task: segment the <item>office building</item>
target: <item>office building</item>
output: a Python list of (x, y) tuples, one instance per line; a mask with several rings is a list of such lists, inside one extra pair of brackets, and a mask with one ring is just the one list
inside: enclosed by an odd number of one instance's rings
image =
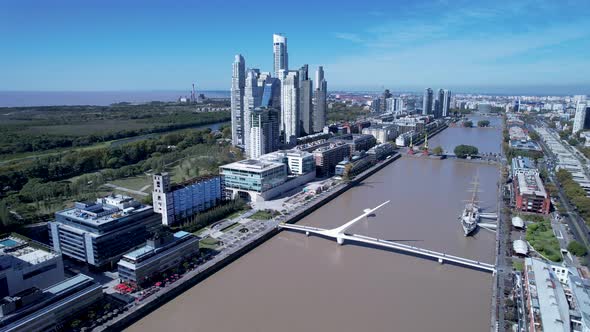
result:
[(539, 170), (535, 168), (531, 159), (527, 157), (517, 156), (512, 159), (511, 168), (511, 172), (512, 176), (514, 176), (518, 174), (539, 174)]
[(78, 275), (57, 283), (43, 290), (32, 288), (13, 296), (0, 300), (0, 330), (7, 332), (21, 332), (55, 331), (63, 328), (62, 324), (93, 304), (103, 298), (102, 286), (89, 277), (83, 274)]
[(425, 115), (432, 114), (433, 110), (433, 101), (434, 99), (433, 94), (433, 90), (430, 88), (426, 88), (423, 97), (422, 110), (422, 114)]
[(168, 226), (172, 226), (189, 217), (218, 205), (223, 199), (223, 191), (221, 178), (218, 176), (204, 176), (195, 178), (176, 184), (171, 184), (170, 175), (166, 172), (162, 173), (157, 173), (153, 175), (153, 211), (162, 215), (162, 223)]
[(573, 129), (573, 134), (590, 128), (590, 106), (584, 102), (577, 102), (576, 109), (574, 118)]
[[(225, 189), (235, 198), (239, 197), (247, 201), (259, 202), (267, 200), (289, 191), (314, 179), (315, 177), (315, 172), (311, 172), (301, 175), (295, 175), (289, 176), (288, 167), (284, 160), (280, 161), (268, 161), (261, 157), (261, 159), (248, 159), (221, 166), (220, 173), (224, 180)], [(296, 169), (294, 164), (292, 169)]]
[(375, 137), (373, 135), (361, 134), (347, 134), (349, 135), (344, 135), (336, 137), (331, 139), (333, 141), (339, 141), (345, 143), (349, 145), (350, 153), (348, 154), (352, 155), (356, 152), (367, 151), (371, 148), (376, 145), (377, 142)]
[(0, 239), (0, 298), (8, 296), (12, 296), (27, 289), (35, 287), (40, 288), (45, 288), (64, 279), (64, 268), (61, 254), (60, 254), (41, 244), (32, 241), (15, 233)]
[(524, 275), (524, 290), (528, 315), (529, 331), (533, 332), (552, 331), (571, 331), (570, 324), (570, 315), (568, 302), (562, 285), (550, 265), (536, 258), (525, 258)]
[(254, 201), (263, 200), (270, 197), (264, 193), (274, 189), (285, 183), (287, 179), (287, 168), (284, 163), (274, 162), (270, 162), (252, 159), (248, 159), (228, 164), (220, 167), (220, 173), (223, 177), (225, 189), (232, 192), (232, 198), (240, 197), (249, 201)]
[(244, 106), (243, 119), (244, 125), (242, 130), (244, 134), (243, 143), (245, 149), (246, 155), (249, 155), (250, 139), (250, 129), (251, 113), (255, 108), (259, 107), (262, 101), (262, 93), (259, 85), (260, 69), (248, 69), (246, 72), (246, 76), (244, 98)]
[(316, 167), (316, 173), (318, 177), (334, 175), (336, 165), (345, 159), (350, 157), (350, 147), (344, 142), (339, 141), (330, 143), (330, 145), (321, 147), (313, 151), (314, 158)]
[(284, 143), (287, 145), (296, 145), (296, 139), (300, 136), (299, 132), (300, 126), (299, 113), (299, 80), (297, 71), (289, 71), (285, 76), (281, 83), (282, 83), (281, 96), (282, 100), (281, 107), (281, 118), (282, 122), (281, 127), (284, 137)]
[(148, 239), (145, 245), (124, 255), (118, 263), (119, 280), (141, 284), (150, 280), (151, 277), (157, 274), (179, 266), (184, 261), (191, 257), (198, 256), (199, 250), (199, 242), (200, 238), (188, 232), (180, 231), (175, 233), (165, 232), (158, 233)]
[(442, 109), (441, 117), (444, 117), (442, 118), (449, 116), (449, 112), (451, 105), (451, 92), (452, 91), (444, 89), (443, 92), (442, 107), (441, 105)]
[(313, 133), (313, 104), (312, 100), (314, 91), (312, 82), (309, 78), (308, 71), (308, 66), (306, 63), (299, 71), (299, 110), (300, 114), (299, 117), (301, 125), (300, 126), (300, 135), (303, 136), (308, 135)]
[(74, 207), (55, 213), (55, 220), (48, 223), (50, 241), (53, 249), (69, 257), (96, 267), (103, 267), (109, 264), (115, 264), (124, 253), (144, 242), (150, 234), (161, 228), (161, 216), (153, 211), (152, 206), (144, 205), (130, 197), (119, 195), (111, 195), (98, 199), (94, 202), (76, 202)]
[(280, 118), (278, 109), (272, 108), (256, 108), (251, 114), (250, 146), (249, 150), (249, 154), (251, 158), (255, 159), (264, 154), (278, 150), (280, 139), (280, 129), (279, 118)]
[(570, 306), (573, 310), (570, 311), (570, 319), (573, 331), (590, 331), (590, 280), (581, 278), (574, 275), (568, 275), (568, 282), (569, 288), (571, 295)]
[(315, 89), (314, 93), (313, 104), (313, 109), (312, 124), (314, 133), (321, 132), (326, 125), (327, 117), (327, 81), (325, 80), (323, 67), (319, 66), (316, 71)]
[(513, 180), (514, 191), (515, 195), (515, 208), (521, 211), (548, 214), (550, 207), (550, 199), (538, 174), (532, 173), (518, 173)]
[(273, 52), (274, 66), (273, 64), (275, 78), (283, 79), (282, 73), (288, 71), (288, 61), (287, 42), (287, 38), (279, 34), (273, 34)]
[(513, 105), (513, 111), (515, 112), (519, 112), (520, 110), (520, 101), (519, 99), (515, 99)]
[(371, 102), (370, 108), (372, 113), (379, 113), (381, 109), (381, 98), (374, 98)]
[(242, 55), (238, 54), (235, 58), (233, 65), (231, 92), (231, 110), (232, 132), (232, 144), (236, 146), (243, 145), (244, 143), (243, 138), (244, 134), (243, 130), (244, 126), (244, 120), (243, 116), (244, 112), (244, 106), (245, 72), (245, 61)]
[(270, 153), (260, 156), (260, 161), (277, 162), (283, 163), (287, 166), (288, 174), (297, 176), (304, 175), (311, 172), (315, 173), (315, 164), (313, 155), (306, 151), (295, 149), (283, 150)]
[(367, 153), (370, 156), (372, 156), (373, 160), (381, 160), (395, 153), (395, 149), (393, 144), (389, 143), (383, 143), (375, 146), (368, 150)]
[(397, 133), (396, 126), (393, 124), (373, 124), (369, 127), (362, 129), (362, 134), (368, 135), (372, 135), (376, 139), (377, 143), (385, 143), (392, 140), (396, 139)]
[(387, 100), (391, 99), (393, 96), (387, 88), (382, 94), (380, 98), (380, 108), (378, 111), (378, 113), (383, 113), (387, 111)]

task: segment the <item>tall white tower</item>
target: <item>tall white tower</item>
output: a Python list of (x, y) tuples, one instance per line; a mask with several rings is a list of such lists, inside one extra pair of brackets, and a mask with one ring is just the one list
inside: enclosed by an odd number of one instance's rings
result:
[[(283, 79), (283, 75), (288, 71), (288, 60), (287, 43), (287, 39), (285, 36), (278, 34), (273, 34), (273, 44), (274, 74), (276, 78)], [(281, 70), (284, 70), (284, 73), (281, 73)]]
[(294, 145), (296, 144), (296, 140), (299, 136), (299, 86), (298, 71), (292, 71), (287, 73), (282, 81), (281, 98), (282, 98), (281, 109), (282, 114), (281, 119), (282, 123), (281, 127), (283, 131), (286, 144)]
[(245, 83), (244, 102), (244, 106), (243, 119), (244, 123), (243, 128), (244, 137), (243, 138), (244, 146), (247, 156), (250, 146), (250, 133), (251, 123), (250, 125), (251, 117), (251, 113), (254, 109), (260, 105), (261, 99), (260, 93), (260, 89), (258, 85), (258, 79), (261, 72), (257, 69), (248, 69), (247, 71)]
[(243, 56), (238, 53), (235, 57), (233, 64), (231, 92), (231, 110), (232, 132), (232, 145), (243, 145), (244, 143), (243, 139), (244, 135), (244, 100), (245, 78), (245, 61)]

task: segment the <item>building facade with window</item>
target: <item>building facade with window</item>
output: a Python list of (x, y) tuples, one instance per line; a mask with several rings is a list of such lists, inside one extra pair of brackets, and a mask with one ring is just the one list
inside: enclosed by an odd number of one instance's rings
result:
[(180, 221), (202, 211), (209, 209), (221, 203), (224, 198), (223, 183), (220, 176), (205, 176), (199, 177), (177, 184), (171, 184), (170, 174), (166, 173), (158, 173), (153, 175), (153, 211), (162, 215), (162, 224), (169, 226), (174, 225)]
[(100, 268), (110, 264), (115, 264), (123, 254), (135, 247), (144, 243), (149, 236), (161, 228), (161, 216), (155, 213), (151, 205), (144, 205), (130, 197), (119, 195), (110, 195), (102, 198), (98, 198), (96, 202), (76, 202), (74, 207), (55, 213), (55, 220), (48, 223), (50, 242), (54, 250), (74, 259)]

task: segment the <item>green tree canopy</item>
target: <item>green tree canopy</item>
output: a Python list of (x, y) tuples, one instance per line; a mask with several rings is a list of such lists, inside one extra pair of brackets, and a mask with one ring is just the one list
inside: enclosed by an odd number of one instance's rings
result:
[(455, 147), (454, 151), (455, 155), (459, 158), (465, 158), (469, 156), (477, 155), (479, 151), (477, 147), (469, 145), (463, 145), (463, 144)]
[(443, 152), (443, 148), (439, 145), (439, 146), (434, 147), (432, 151), (433, 154), (436, 155), (442, 155), (444, 151)]
[(488, 127), (490, 125), (490, 121), (488, 120), (481, 120), (477, 122), (478, 127)]
[(585, 246), (575, 240), (568, 243), (567, 250), (576, 256), (580, 257), (586, 255), (587, 253), (587, 249)]
[(463, 124), (464, 127), (469, 128), (473, 127), (473, 122), (471, 121), (464, 121)]

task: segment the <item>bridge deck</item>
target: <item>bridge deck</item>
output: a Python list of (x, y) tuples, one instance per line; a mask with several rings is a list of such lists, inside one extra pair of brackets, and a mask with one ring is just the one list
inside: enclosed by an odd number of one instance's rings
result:
[(366, 243), (412, 253), (418, 255), (445, 261), (453, 262), (458, 265), (479, 269), (490, 272), (495, 272), (495, 267), (494, 265), (465, 258), (455, 256), (439, 252), (403, 244), (397, 242), (374, 238), (362, 235), (341, 233), (336, 235), (331, 234), (330, 230), (307, 226), (286, 224), (282, 224), (278, 227), (314, 233), (334, 238), (340, 238), (348, 240)]

